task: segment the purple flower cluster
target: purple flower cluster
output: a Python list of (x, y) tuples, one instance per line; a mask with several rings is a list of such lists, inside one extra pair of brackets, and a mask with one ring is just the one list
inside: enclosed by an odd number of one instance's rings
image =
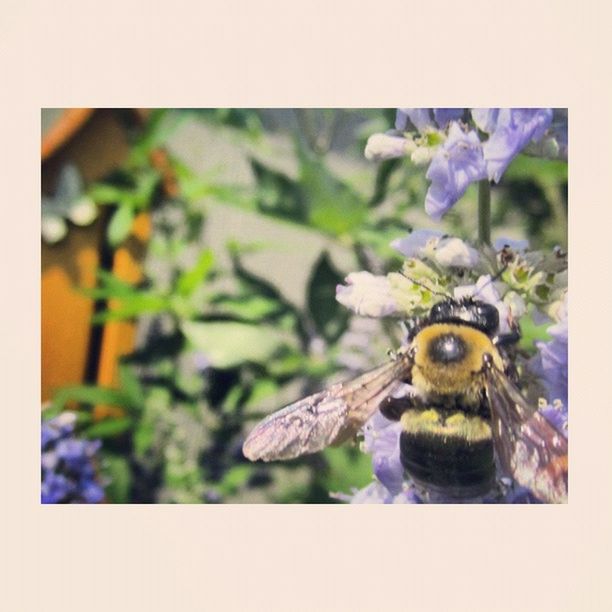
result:
[(567, 155), (567, 120), (553, 125), (553, 108), (505, 108), (451, 109), (403, 108), (397, 111), (395, 131), (373, 135), (366, 146), (365, 156), (369, 159), (386, 159), (409, 155), (414, 163), (430, 162), (426, 177), (431, 183), (426, 196), (425, 207), (428, 214), (438, 220), (463, 196), (470, 184), (486, 179), (498, 183), (510, 163), (519, 153), (527, 148), (530, 152), (543, 155)]
[(41, 502), (45, 504), (60, 503), (100, 503), (104, 497), (104, 490), (97, 480), (92, 459), (100, 447), (102, 442), (81, 440), (73, 436), (76, 416), (68, 411), (48, 421), (43, 421), (41, 429), (41, 466), (42, 470)]

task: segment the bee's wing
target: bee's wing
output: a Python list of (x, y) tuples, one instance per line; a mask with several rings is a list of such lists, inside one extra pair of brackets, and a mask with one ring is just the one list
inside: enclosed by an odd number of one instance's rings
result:
[(243, 453), (248, 459), (265, 461), (289, 459), (317, 452), (332, 444), (341, 442), (354, 435), (375, 411), (383, 399), (391, 394), (400, 382), (409, 375), (411, 366), (408, 358), (404, 353), (394, 360), (345, 383), (339, 383), (326, 390), (304, 398), (268, 416), (255, 427), (244, 442)]
[(521, 485), (530, 489), (535, 496), (548, 503), (563, 503), (567, 502), (568, 447), (566, 437), (554, 427), (540, 412), (529, 407), (522, 395), (504, 373), (499, 371), (492, 363), (484, 371), (486, 391), (491, 406), (492, 420), (492, 432), (496, 453), (503, 471)]

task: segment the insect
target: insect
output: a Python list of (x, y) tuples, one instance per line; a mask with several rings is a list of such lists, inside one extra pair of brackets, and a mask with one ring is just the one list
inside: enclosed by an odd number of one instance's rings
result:
[[(511, 350), (521, 337), (517, 324), (513, 324), (509, 333), (499, 334), (499, 314), (494, 305), (469, 297), (458, 300), (447, 298), (434, 305), (426, 316), (412, 319), (407, 324), (408, 335), (406, 343), (389, 362), (345, 383), (340, 383), (302, 399), (268, 416), (255, 427), (244, 442), (243, 452), (247, 459), (268, 461), (288, 459), (316, 452), (354, 437), (367, 420), (379, 409), (385, 417), (401, 422), (400, 457), (405, 472), (422, 490), (442, 493), (450, 498), (469, 499), (493, 491), (503, 477), (529, 489), (542, 502), (563, 503), (567, 501), (567, 439), (541, 413), (529, 406), (517, 385)], [(407, 397), (394, 397), (404, 383), (410, 384), (415, 393)]]

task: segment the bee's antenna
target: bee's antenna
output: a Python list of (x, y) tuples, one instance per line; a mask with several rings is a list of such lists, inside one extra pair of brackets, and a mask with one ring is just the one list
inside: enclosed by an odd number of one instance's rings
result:
[(402, 275), (413, 283), (423, 288), (432, 293), (446, 298), (450, 298), (453, 297), (446, 293), (440, 292), (435, 290), (421, 282), (409, 276), (402, 270), (400, 273)]

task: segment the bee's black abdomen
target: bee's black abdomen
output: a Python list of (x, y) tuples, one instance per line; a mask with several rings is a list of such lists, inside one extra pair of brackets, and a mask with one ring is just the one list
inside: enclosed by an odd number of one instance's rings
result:
[[(490, 490), (495, 480), (495, 468), (493, 444), (491, 437), (478, 437), (471, 439), (463, 435), (458, 435), (441, 422), (437, 431), (427, 430), (421, 426), (401, 433), (400, 440), (400, 456), (402, 464), (408, 475), (417, 483), (432, 491), (441, 490), (447, 497), (468, 498), (483, 494)], [(415, 416), (414, 423), (418, 423), (420, 416)], [(417, 415), (417, 411), (412, 412)]]

